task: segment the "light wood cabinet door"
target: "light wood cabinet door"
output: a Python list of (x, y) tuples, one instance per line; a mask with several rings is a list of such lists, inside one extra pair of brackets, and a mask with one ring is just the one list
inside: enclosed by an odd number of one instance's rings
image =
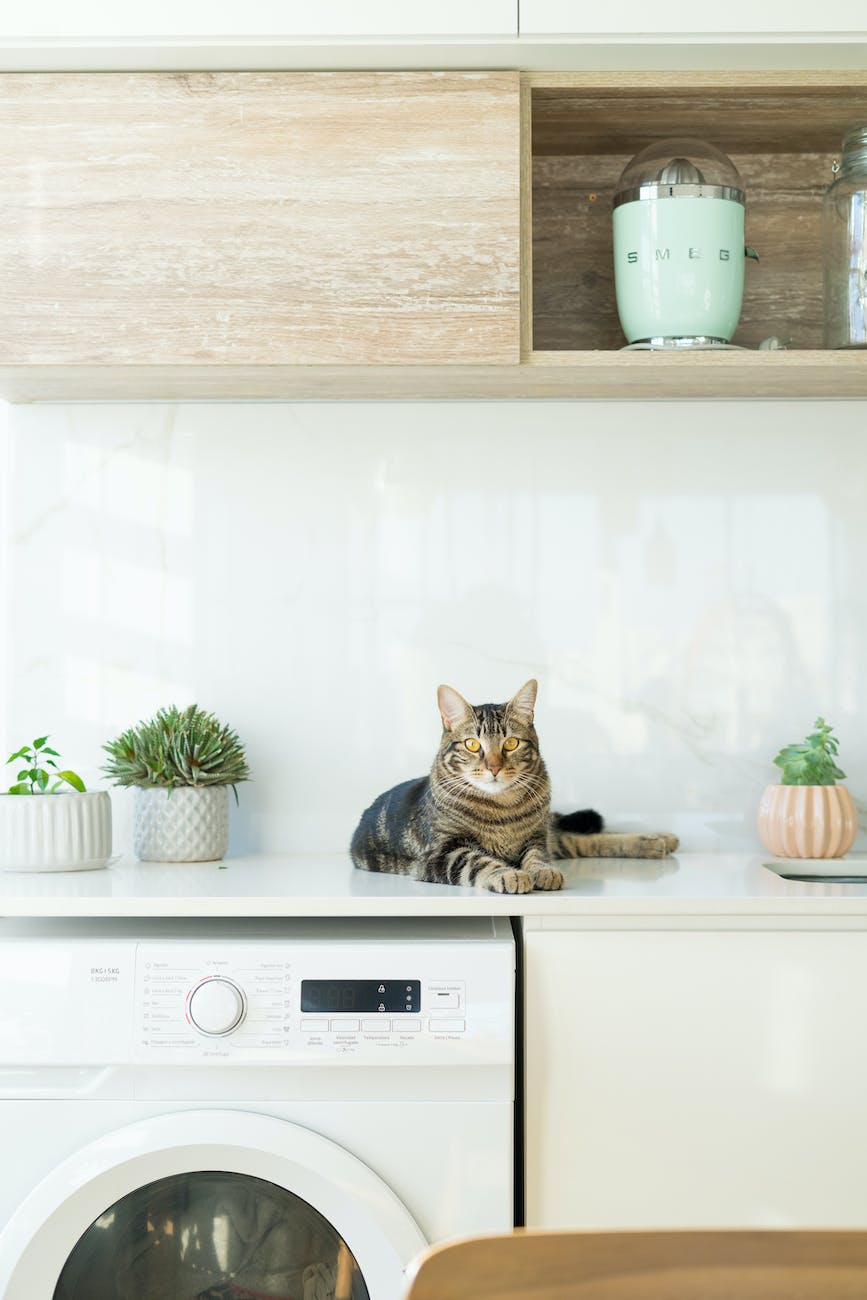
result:
[(0, 321), (0, 365), (250, 365), (494, 363), (519, 361), (519, 93), (517, 73), (427, 73), (7, 74), (0, 76), (0, 274), (4, 305)]

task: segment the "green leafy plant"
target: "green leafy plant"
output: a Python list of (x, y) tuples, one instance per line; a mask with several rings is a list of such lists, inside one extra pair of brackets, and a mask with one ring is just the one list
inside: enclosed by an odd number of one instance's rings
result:
[(15, 783), (9, 787), (8, 793), (14, 795), (54, 794), (64, 783), (80, 793), (84, 793), (86, 789), (84, 782), (75, 772), (67, 769), (61, 770), (56, 761), (60, 756), (56, 750), (47, 745), (49, 736), (42, 736), (14, 752), (7, 760), (7, 765), (14, 763), (20, 764)]
[(815, 730), (803, 743), (790, 745), (781, 750), (773, 761), (782, 771), (782, 784), (804, 786), (820, 785), (825, 786), (834, 785), (837, 780), (844, 779), (846, 774), (837, 766), (838, 740), (831, 734), (833, 729), (820, 716), (814, 724)]
[(220, 722), (215, 715), (202, 710), (195, 703), (182, 711), (173, 706), (159, 710), (153, 717), (124, 732), (116, 739), (103, 746), (110, 759), (101, 770), (118, 785), (169, 788), (192, 786), (231, 785), (237, 801), (236, 785), (251, 778), (244, 750), (235, 732)]

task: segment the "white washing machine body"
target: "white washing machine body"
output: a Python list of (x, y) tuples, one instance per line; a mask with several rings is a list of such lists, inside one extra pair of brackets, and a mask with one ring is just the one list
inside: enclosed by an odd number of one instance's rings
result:
[(456, 1235), (509, 1228), (513, 1221), (514, 1026), (515, 950), (508, 922), (464, 920), (230, 922), (0, 922), (0, 1300), (285, 1300), (398, 1300), (407, 1264), (426, 1244)]

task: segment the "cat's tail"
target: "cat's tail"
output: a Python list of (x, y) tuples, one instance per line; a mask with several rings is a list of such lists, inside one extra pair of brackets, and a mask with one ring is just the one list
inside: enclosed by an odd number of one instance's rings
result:
[(548, 844), (548, 856), (550, 860), (574, 858), (576, 854), (575, 836), (591, 836), (601, 833), (604, 829), (604, 822), (602, 816), (594, 810), (588, 809), (566, 814), (552, 813), (549, 821)]

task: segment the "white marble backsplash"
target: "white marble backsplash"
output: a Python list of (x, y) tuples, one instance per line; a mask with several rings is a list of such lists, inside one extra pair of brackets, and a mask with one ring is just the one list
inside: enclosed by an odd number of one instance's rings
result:
[[(254, 776), (233, 813), (233, 851), (338, 851), (346, 845), (360, 810), (384, 787), (428, 768), (439, 734), (435, 687), (444, 680), (475, 701), (506, 698), (531, 674), (541, 681), (537, 721), (559, 808), (597, 806), (614, 825), (677, 830), (688, 849), (752, 849), (757, 800), (780, 744), (801, 738), (820, 712), (839, 730), (842, 765), (859, 806), (867, 807), (867, 612), (866, 403), (512, 403), (463, 404), (69, 404), (7, 408), (0, 430), (0, 703), (5, 751), (49, 730), (69, 765), (96, 781), (102, 740), (165, 703), (197, 701), (223, 715), (245, 739)], [(116, 849), (130, 848), (128, 797), (116, 796)]]

